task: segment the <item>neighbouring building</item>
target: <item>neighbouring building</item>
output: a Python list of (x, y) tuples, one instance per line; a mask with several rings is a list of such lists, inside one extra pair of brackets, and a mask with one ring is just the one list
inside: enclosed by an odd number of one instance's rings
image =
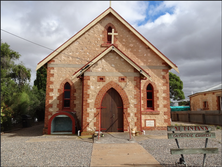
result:
[(222, 110), (222, 84), (219, 84), (219, 85), (212, 87), (206, 90), (195, 93), (189, 96), (190, 100), (190, 103), (191, 111), (208, 110)]
[(45, 118), (43, 134), (75, 134), (77, 130), (81, 130), (82, 135), (90, 134), (98, 130), (110, 132), (123, 132), (133, 128), (137, 131), (148, 130), (162, 130), (171, 124), (170, 119), (169, 77), (169, 70), (174, 69), (179, 72), (177, 66), (171, 61), (136, 30), (115, 11), (110, 7), (81, 30), (69, 39), (37, 65), (37, 70), (43, 66), (47, 66), (47, 82), (46, 95)]

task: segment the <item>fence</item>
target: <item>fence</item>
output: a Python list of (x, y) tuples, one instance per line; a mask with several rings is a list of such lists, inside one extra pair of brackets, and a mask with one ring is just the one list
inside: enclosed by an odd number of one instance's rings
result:
[(216, 110), (218, 111), (177, 111), (171, 112), (171, 119), (172, 121), (183, 122), (195, 123), (202, 124), (214, 125), (218, 125), (222, 126), (222, 111)]

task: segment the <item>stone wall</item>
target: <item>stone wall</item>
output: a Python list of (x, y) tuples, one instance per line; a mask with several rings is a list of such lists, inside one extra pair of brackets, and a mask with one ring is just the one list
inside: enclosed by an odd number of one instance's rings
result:
[[(222, 96), (222, 91), (220, 90), (216, 90), (218, 91), (214, 91), (199, 93), (195, 94), (190, 96), (190, 103), (191, 111), (204, 110), (220, 110), (219, 107), (219, 98), (217, 98)], [(204, 102), (207, 102), (207, 106), (205, 109), (204, 106)]]
[[(72, 86), (72, 102), (71, 111), (75, 112), (82, 126), (89, 124), (86, 130), (95, 130), (97, 126), (95, 115), (98, 112), (95, 106), (96, 104), (96, 97), (98, 100), (98, 94), (103, 94), (106, 89), (112, 85), (119, 89), (123, 89), (125, 93), (119, 92), (122, 96), (125, 96), (126, 111), (132, 127), (136, 127), (140, 131), (141, 127), (146, 128), (143, 122), (147, 119), (156, 119), (155, 128), (161, 128), (169, 124), (170, 117), (169, 116), (170, 111), (169, 106), (169, 89), (168, 76), (169, 66), (137, 37), (126, 27), (113, 16), (109, 14), (72, 43), (65, 49), (50, 61), (47, 65), (47, 83), (46, 98), (45, 121), (44, 133), (46, 133), (48, 125), (47, 124), (52, 115), (61, 110), (62, 110), (62, 99), (63, 85), (68, 81)], [(144, 93), (148, 80), (143, 80), (141, 86), (139, 73), (123, 59), (115, 53), (109, 53), (86, 72), (83, 79), (76, 78), (71, 80), (72, 75), (83, 66), (104, 50), (105, 50), (108, 45), (104, 45), (106, 26), (111, 23), (115, 26), (115, 30), (118, 34), (115, 38), (115, 45), (124, 53), (151, 75), (153, 85), (155, 86), (155, 95), (154, 100), (157, 113), (147, 112), (145, 106)], [(98, 83), (99, 77), (104, 77), (104, 81)], [(142, 116), (141, 118), (140, 108), (142, 104)], [(81, 85), (85, 85), (85, 89), (83, 90)], [(142, 90), (142, 95), (140, 95), (140, 86)], [(83, 109), (83, 113), (87, 115), (82, 115), (82, 108)], [(142, 101), (140, 105), (140, 97)], [(143, 125), (139, 125), (141, 121)], [(83, 92), (84, 97), (81, 96)], [(119, 77), (125, 78), (125, 80)]]

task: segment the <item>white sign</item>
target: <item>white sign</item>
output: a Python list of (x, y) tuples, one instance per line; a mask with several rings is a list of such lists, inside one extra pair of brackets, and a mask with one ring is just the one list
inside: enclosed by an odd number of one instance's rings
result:
[(146, 127), (154, 127), (154, 120), (146, 120)]

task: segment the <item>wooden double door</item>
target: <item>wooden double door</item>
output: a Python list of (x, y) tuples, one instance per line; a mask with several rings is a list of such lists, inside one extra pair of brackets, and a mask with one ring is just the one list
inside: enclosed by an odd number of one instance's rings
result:
[(102, 102), (101, 111), (101, 131), (106, 132), (123, 132), (123, 104), (122, 99), (118, 92), (114, 89), (112, 88), (108, 90), (103, 98)]

